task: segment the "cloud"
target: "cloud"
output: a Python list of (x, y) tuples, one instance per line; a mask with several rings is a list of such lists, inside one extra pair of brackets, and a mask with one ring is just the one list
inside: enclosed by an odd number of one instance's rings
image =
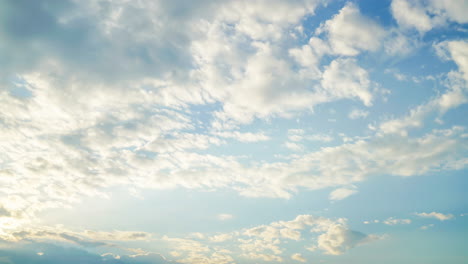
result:
[(299, 152), (304, 150), (304, 146), (300, 145), (300, 144), (288, 141), (284, 143), (284, 146), (290, 150), (294, 151)]
[(14, 247), (5, 249), (5, 248), (0, 249), (1, 261), (7, 261), (3, 263), (11, 263), (15, 264), (26, 263), (37, 264), (46, 263), (55, 264), (64, 263), (77, 264), (82, 263), (105, 264), (160, 264), (177, 263), (175, 262), (169, 261), (160, 255), (154, 253), (143, 255), (128, 256), (124, 255), (119, 258), (115, 258), (107, 255), (102, 256), (80, 249), (43, 243), (30, 243), (23, 245)]
[(463, 74), (463, 78), (468, 82), (468, 61), (467, 63), (468, 54), (466, 50), (468, 47), (468, 41), (459, 40), (455, 41), (446, 41), (436, 44), (435, 47), (438, 54), (444, 59), (451, 59), (457, 64), (459, 71)]
[(233, 258), (229, 255), (230, 251), (217, 247), (212, 248), (205, 244), (201, 242), (189, 239), (177, 238), (173, 238), (165, 236), (162, 239), (162, 240), (169, 243), (169, 245), (176, 249), (180, 255), (178, 256), (177, 263), (188, 263), (201, 264), (205, 263), (210, 264), (214, 264), (219, 263), (224, 264), (233, 263)]
[[(60, 227), (34, 227), (44, 210), (52, 208), (72, 208), (86, 197), (96, 199), (111, 198), (111, 190), (123, 187), (133, 190), (183, 188), (210, 190), (233, 189), (243, 196), (288, 198), (300, 191), (331, 188), (330, 200), (341, 200), (357, 192), (353, 184), (382, 175), (410, 176), (466, 168), (467, 154), (466, 128), (452, 125), (410, 133), (410, 129), (425, 128), (428, 118), (441, 119), (445, 114), (468, 101), (466, 83), (468, 79), (467, 42), (463, 40), (441, 42), (433, 46), (440, 58), (453, 61), (459, 69), (437, 77), (446, 87), (427, 102), (415, 107), (407, 115), (376, 122), (374, 131), (365, 131), (365, 136), (346, 136), (347, 141), (340, 145), (335, 138), (339, 131), (326, 134), (318, 121), (310, 130), (309, 118), (320, 118), (321, 107), (329, 107), (331, 103), (355, 100), (369, 108), (379, 103), (380, 85), (372, 82), (379, 74), (371, 63), (381, 59), (375, 52), (384, 49), (389, 55), (409, 53), (427, 39), (413, 36), (411, 30), (425, 32), (454, 23), (466, 23), (467, 5), (458, 1), (392, 1), (391, 10), (400, 28), (385, 28), (352, 3), (348, 3), (315, 30), (310, 25), (317, 8), (326, 6), (328, 1), (317, 0), (189, 1), (96, 1), (92, 0), (74, 1), (7, 1), (0, 2), (0, 68), (0, 161), (0, 239), (10, 242), (52, 241), (94, 250), (121, 249), (120, 244), (162, 241), (178, 249), (174, 257), (185, 263), (232, 263), (235, 255), (265, 261), (284, 261), (292, 256), (283, 242), (306, 242), (328, 254), (340, 254), (373, 238), (350, 228), (343, 220), (309, 216), (247, 228), (230, 233), (198, 234), (188, 238), (158, 238), (153, 234), (137, 231), (75, 231)], [(111, 252), (107, 257), (109, 262), (166, 263), (156, 254), (117, 255)], [(371, 110), (353, 109), (348, 115), (351, 119), (366, 118)], [(287, 139), (277, 140), (276, 135), (282, 135), (295, 117), (301, 129), (287, 131)], [(41, 249), (30, 254), (48, 260), (50, 252)], [(91, 254), (83, 257), (85, 261), (100, 263), (102, 258)], [(232, 253), (224, 244), (232, 241), (239, 251)], [(388, 223), (402, 223), (408, 219), (386, 219)], [(228, 220), (233, 215), (221, 214), (217, 219)], [(283, 146), (297, 152), (275, 153), (284, 150)], [(252, 153), (253, 142), (261, 151)], [(242, 149), (234, 144), (242, 141)]]
[(410, 224), (412, 221), (409, 219), (398, 219), (391, 217), (382, 222), (387, 225), (393, 225), (406, 224)]
[(328, 199), (336, 201), (337, 200), (341, 200), (346, 198), (358, 192), (356, 189), (352, 188), (353, 189), (347, 188), (338, 188), (331, 192)]
[(329, 66), (325, 69), (321, 83), (325, 91), (326, 92), (337, 98), (359, 98), (367, 107), (372, 105), (373, 96), (371, 90), (371, 85), (367, 71), (357, 65), (356, 60), (348, 58), (346, 59), (337, 59), (331, 62)]
[(365, 118), (369, 115), (369, 112), (365, 110), (359, 109), (353, 109), (349, 114), (348, 116), (350, 119), (354, 119)]
[(436, 27), (446, 26), (448, 22), (464, 23), (468, 22), (465, 16), (461, 15), (468, 10), (468, 5), (466, 2), (453, 0), (445, 1), (430, 0), (426, 1), (422, 1), (392, 0), (391, 7), (392, 14), (400, 26), (406, 29), (414, 28), (422, 34), (427, 32)]
[(252, 133), (250, 132), (242, 133), (238, 131), (216, 131), (218, 132), (213, 132), (214, 135), (224, 138), (230, 138), (235, 139), (242, 142), (257, 142), (266, 141), (270, 140), (270, 137), (261, 132), (259, 133)]
[(391, 8), (392, 14), (397, 21), (400, 26), (410, 28), (414, 28), (423, 33), (431, 30), (433, 26), (430, 17), (426, 13), (422, 5), (420, 5), (420, 1), (415, 1), (409, 2), (406, 0), (393, 0), (391, 4)]
[(424, 213), (416, 213), (414, 214), (420, 217), (427, 218), (433, 218), (442, 221), (449, 220), (454, 218), (454, 215), (450, 214), (446, 214), (435, 212), (428, 213), (422, 212)]
[(301, 262), (305, 263), (307, 261), (300, 253), (296, 253), (292, 255), (291, 254), (291, 259)]
[(429, 0), (430, 5), (428, 9), (433, 13), (442, 17), (450, 21), (453, 21), (461, 24), (468, 22), (468, 18), (464, 15), (468, 10), (468, 3), (464, 1), (450, 0), (445, 1)]
[(262, 40), (277, 39), (283, 37), (284, 29), (291, 25), (297, 24), (301, 18), (308, 14), (313, 14), (318, 5), (322, 2), (318, 0), (297, 0), (285, 2), (276, 0), (272, 1), (258, 0), (252, 1), (238, 1), (230, 3), (220, 10), (219, 17), (223, 20), (235, 23), (236, 30), (256, 40)]
[(435, 48), (440, 57), (444, 59), (451, 59), (457, 64), (459, 71), (457, 72), (452, 72), (447, 75), (447, 79), (445, 83), (447, 87), (445, 91), (429, 101), (410, 110), (410, 113), (405, 117), (397, 119), (389, 120), (380, 124), (380, 132), (387, 133), (395, 133), (403, 135), (407, 135), (407, 130), (410, 128), (418, 128), (423, 126), (425, 119), (434, 114), (441, 117), (450, 110), (455, 108), (468, 102), (467, 90), (468, 74), (468, 65), (466, 62), (468, 55), (465, 51), (468, 46), (468, 43), (464, 41), (451, 41), (449, 42), (443, 42), (435, 45)]
[[(187, 263), (202, 263), (203, 261), (207, 263), (231, 263), (233, 260), (231, 256), (239, 256), (246, 259), (269, 261), (284, 261), (285, 254), (287, 250), (287, 244), (291, 241), (323, 250), (327, 254), (341, 255), (346, 251), (356, 246), (373, 241), (379, 238), (377, 235), (368, 235), (349, 229), (346, 219), (341, 218), (337, 219), (333, 219), (310, 215), (298, 215), (295, 219), (288, 221), (278, 221), (249, 228), (246, 228), (228, 233), (221, 233), (211, 236), (201, 236), (197, 238), (177, 238), (163, 237), (163, 241), (168, 242), (170, 246), (177, 248), (177, 254), (172, 256), (176, 257), (178, 262)], [(305, 261), (301, 253), (294, 253), (291, 258), (298, 261)]]
[(2, 206), (0, 204), (0, 217), (10, 217), (12, 215), (11, 212), (6, 209)]
[(232, 219), (234, 216), (231, 214), (219, 214), (217, 217), (218, 219), (223, 221)]
[(323, 234), (318, 237), (318, 248), (325, 251), (326, 254), (333, 255), (338, 255), (342, 254), (346, 251), (356, 246), (371, 242), (381, 238), (377, 236), (368, 236), (362, 233), (355, 231), (347, 229), (340, 225), (334, 225), (329, 228), (327, 232)]
[(434, 224), (430, 224), (422, 226), (419, 228), (422, 230), (426, 230), (430, 228), (434, 227)]
[(327, 36), (334, 53), (339, 55), (354, 56), (358, 55), (362, 51), (375, 51), (381, 46), (381, 40), (385, 35), (384, 29), (374, 21), (369, 18), (362, 15), (356, 5), (352, 3), (349, 3), (341, 9), (339, 13), (330, 20), (326, 21), (318, 30), (317, 33), (325, 32)]
[[(366, 243), (378, 239), (373, 234), (369, 236), (359, 232), (348, 229), (346, 223), (346, 219), (340, 219), (334, 220), (321, 217), (317, 217), (310, 215), (300, 215), (291, 221), (284, 221), (274, 222), (269, 225), (260, 226), (246, 230), (244, 234), (248, 236), (255, 237), (265, 242), (273, 242), (273, 244), (268, 244), (273, 251), (279, 253), (283, 251), (276, 246), (275, 239), (284, 238), (295, 240), (301, 239), (301, 230), (309, 229), (313, 233), (321, 234), (317, 237), (316, 246), (327, 254), (337, 255), (342, 254), (346, 251), (360, 244)], [(249, 241), (249, 245), (254, 245), (252, 243), (257, 241)]]

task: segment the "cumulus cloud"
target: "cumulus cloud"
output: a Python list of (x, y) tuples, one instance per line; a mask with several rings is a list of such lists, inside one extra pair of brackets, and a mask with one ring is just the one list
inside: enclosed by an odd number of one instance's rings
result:
[[(327, 42), (316, 36), (310, 38), (306, 47), (285, 42), (285, 33), (298, 26), (303, 18), (314, 13), (320, 1), (280, 1), (276, 2), (254, 1), (214, 4), (209, 1), (187, 6), (163, 1), (115, 2), (99, 5), (92, 1), (84, 1), (77, 4), (65, 1), (54, 9), (46, 1), (29, 5), (10, 1), (2, 4), (13, 13), (5, 13), (7, 23), (1, 32), (3, 40), (2, 55), (28, 59), (5, 60), (5, 75), (14, 92), (4, 88), (0, 93), (0, 109), (4, 125), (0, 129), (3, 138), (8, 138), (8, 143), (1, 145), (1, 159), (7, 166), (2, 170), (1, 189), (6, 193), (16, 192), (2, 199), (12, 205), (12, 210), (28, 210), (29, 215), (48, 207), (68, 206), (86, 196), (107, 197), (104, 189), (112, 186), (129, 184), (136, 188), (206, 187), (213, 188), (242, 185), (263, 189), (273, 188), (272, 196), (287, 196), (297, 185), (284, 189), (282, 185), (289, 172), (284, 171), (272, 181), (279, 186), (252, 186), (251, 177), (268, 172), (280, 164), (264, 164), (254, 167), (239, 162), (239, 157), (210, 155), (202, 152), (214, 147), (227, 145), (226, 139), (235, 139), (242, 142), (260, 142), (272, 139), (267, 133), (225, 129), (250, 122), (255, 118), (290, 117), (298, 112), (311, 110), (315, 105), (342, 99), (359, 99), (369, 107), (374, 99), (367, 71), (359, 66), (355, 59), (336, 58), (322, 71), (318, 65), (322, 56), (331, 53)], [(336, 20), (351, 21), (356, 26), (369, 21), (361, 17), (356, 7), (348, 4)], [(200, 105), (213, 107), (209, 117), (200, 117), (192, 108)], [(21, 24), (16, 23), (16, 9), (31, 13), (34, 8), (34, 14)], [(307, 135), (304, 139), (331, 142), (333, 138), (323, 134)], [(332, 24), (327, 26), (331, 39), (341, 35)], [(350, 42), (356, 50), (374, 50), (357, 42)], [(257, 25), (268, 25), (272, 32), (256, 31)], [(314, 76), (302, 72), (314, 66), (318, 67)], [(314, 56), (314, 61), (302, 60), (303, 53)], [(300, 151), (300, 144), (290, 142), (287, 146)], [(266, 16), (261, 10), (283, 10)], [(249, 193), (248, 188), (243, 188), (243, 194)], [(42, 203), (44, 195), (50, 200)], [(151, 18), (158, 14), (158, 22)], [(214, 130), (206, 131), (210, 124)]]
[(467, 2), (454, 0), (444, 1), (431, 0), (425, 1), (392, 0), (391, 7), (392, 14), (400, 26), (404, 28), (413, 28), (422, 33), (429, 31), (435, 27), (445, 26), (448, 22), (465, 23), (468, 21), (462, 14), (468, 10), (468, 6)]
[(256, 237), (265, 241), (275, 241), (275, 239), (283, 237), (294, 240), (299, 240), (301, 237), (299, 231), (309, 228), (311, 232), (321, 234), (318, 236), (316, 246), (327, 254), (338, 255), (356, 246), (376, 239), (373, 235), (369, 236), (359, 232), (351, 230), (346, 226), (346, 219), (340, 219), (334, 220), (321, 217), (315, 217), (311, 215), (300, 215), (291, 221), (285, 221), (275, 222), (269, 225), (256, 227), (245, 231), (246, 235)]
[(372, 104), (373, 95), (371, 91), (371, 85), (367, 71), (357, 65), (356, 60), (348, 58), (346, 59), (339, 59), (332, 61), (330, 65), (326, 69), (323, 74), (323, 78), (321, 83), (326, 92), (337, 98), (358, 98), (367, 106), (371, 106)]
[(318, 33), (326, 33), (334, 53), (349, 56), (356, 56), (362, 51), (375, 51), (381, 46), (381, 40), (385, 35), (385, 31), (381, 26), (371, 19), (361, 14), (357, 6), (353, 3), (349, 3), (339, 11), (340, 12), (331, 19), (326, 22), (318, 29)]
[(347, 229), (344, 227), (339, 225), (335, 225), (330, 227), (327, 232), (323, 234), (318, 237), (318, 248), (324, 250), (326, 254), (333, 255), (338, 255), (342, 254), (346, 251), (359, 245), (363, 244), (380, 239), (380, 236), (368, 236), (360, 232), (355, 231)]
[[(196, 239), (163, 237), (163, 240), (176, 248), (178, 253), (172, 256), (177, 257), (177, 262), (188, 263), (216, 263), (216, 261), (222, 261), (219, 263), (230, 263), (233, 261), (231, 256), (235, 255), (254, 260), (273, 261), (284, 261), (286, 256), (286, 244), (290, 241), (295, 241), (309, 247), (315, 247), (327, 254), (337, 255), (342, 254), (356, 246), (379, 239), (381, 237), (374, 235), (367, 235), (350, 229), (347, 225), (347, 220), (342, 218), (334, 219), (309, 215), (298, 215), (295, 219), (288, 221), (279, 221), (268, 224), (247, 228), (229, 233), (219, 233), (213, 236), (204, 238), (205, 236)], [(304, 262), (306, 261), (300, 252), (288, 256), (297, 261)], [(229, 250), (221, 245), (224, 241), (229, 241)], [(241, 251), (232, 250), (236, 248)]]
[(419, 1), (395, 0), (393, 0), (391, 4), (391, 10), (394, 17), (397, 20), (398, 24), (404, 27), (413, 27), (419, 31), (424, 32), (428, 31), (433, 27), (432, 22), (429, 16), (425, 11), (423, 7)]

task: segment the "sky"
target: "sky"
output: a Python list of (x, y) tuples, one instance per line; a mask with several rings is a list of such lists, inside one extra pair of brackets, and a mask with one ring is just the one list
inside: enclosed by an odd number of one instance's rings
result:
[(335, 264), (400, 263), (405, 264), (468, 263), (468, 199), (466, 194), (468, 163), (468, 0), (197, 0), (0, 0), (0, 264), (139, 264), (324, 263)]

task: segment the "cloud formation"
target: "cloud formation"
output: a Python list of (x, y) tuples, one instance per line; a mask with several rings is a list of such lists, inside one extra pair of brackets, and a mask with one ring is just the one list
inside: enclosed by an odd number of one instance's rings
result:
[(433, 218), (442, 221), (449, 220), (455, 217), (454, 216), (453, 214), (445, 214), (436, 212), (432, 212), (428, 213), (422, 212), (424, 213), (416, 213), (414, 214), (420, 217), (427, 218)]
[[(45, 243), (39, 252), (27, 249), (18, 260), (11, 248), (1, 248), (8, 262), (56, 261), (47, 250), (50, 241), (73, 246), (55, 250), (78, 256), (91, 263), (170, 263), (166, 259), (142, 246), (170, 248), (168, 255), (182, 263), (233, 263), (238, 257), (256, 261), (306, 261), (300, 250), (289, 250), (285, 243), (297, 243), (323, 254), (340, 255), (357, 246), (379, 239), (381, 235), (368, 235), (352, 229), (344, 218), (298, 215), (295, 220), (240, 226), (233, 232), (177, 234), (155, 234), (148, 231), (119, 230), (110, 223), (106, 230), (39, 225), (46, 210), (75, 210), (86, 198), (114, 200), (117, 188), (133, 194), (148, 191), (195, 189), (202, 192), (233, 192), (245, 199), (262, 197), (286, 199), (292, 204), (307, 195), (323, 196), (318, 190), (327, 191), (330, 204), (362, 192), (359, 184), (365, 181), (379, 182), (382, 177), (446, 174), (467, 168), (468, 135), (463, 117), (468, 97), (468, 43), (462, 33), (466, 31), (468, 7), (467, 2), (452, 0), (395, 0), (379, 9), (366, 8), (359, 2), (320, 0), (185, 1), (147, 0), (136, 1), (114, 0), (53, 0), (21, 1), (7, 0), (0, 3), (0, 177), (0, 237), (4, 243)], [(205, 214), (212, 220), (229, 226), (249, 218), (227, 208)], [(452, 214), (432, 212), (415, 215), (443, 221), (454, 218)], [(381, 222), (388, 225), (409, 224), (411, 219), (389, 218)], [(102, 256), (73, 249), (108, 250)]]

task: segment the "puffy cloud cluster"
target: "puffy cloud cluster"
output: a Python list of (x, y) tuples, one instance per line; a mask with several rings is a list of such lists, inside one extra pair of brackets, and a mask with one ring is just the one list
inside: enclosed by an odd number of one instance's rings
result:
[[(345, 218), (333, 219), (308, 215), (300, 215), (290, 221), (280, 221), (241, 230), (229, 233), (223, 233), (215, 235), (211, 237), (199, 236), (197, 240), (190, 239), (170, 238), (163, 238), (173, 244), (178, 250), (177, 256), (181, 258), (177, 261), (195, 263), (210, 263), (214, 260), (224, 263), (232, 263), (229, 261), (235, 261), (228, 256), (236, 256), (249, 259), (271, 262), (284, 262), (287, 255), (287, 251), (283, 245), (291, 242), (298, 243), (311, 250), (319, 249), (326, 254), (335, 255), (339, 255), (356, 246), (380, 239), (382, 236), (374, 235), (368, 235), (349, 229)], [(294, 253), (291, 258), (298, 261), (304, 262), (307, 260), (299, 253)], [(224, 256), (224, 260), (221, 260), (221, 256)], [(219, 255), (214, 256), (215, 252)], [(223, 237), (225, 239), (217, 239)]]
[[(171, 1), (63, 1), (57, 6), (54, 1), (25, 2), (7, 1), (1, 4), (4, 18), (0, 32), (2, 40), (0, 55), (3, 59), (0, 96), (1, 128), (1, 180), (2, 201), (10, 206), (9, 210), (22, 210), (31, 215), (44, 208), (63, 206), (79, 201), (83, 195), (106, 197), (105, 189), (120, 184), (129, 184), (139, 187), (169, 188), (178, 186), (215, 188), (233, 185), (251, 185), (257, 169), (264, 172), (280, 164), (266, 164), (259, 168), (242, 165), (236, 157), (205, 154), (210, 148), (226, 145), (230, 139), (246, 142), (265, 141), (271, 139), (263, 132), (242, 132), (231, 129), (259, 118), (288, 117), (303, 110), (312, 110), (315, 105), (341, 99), (358, 99), (369, 107), (375, 99), (367, 71), (351, 58), (335, 58), (322, 70), (319, 66), (321, 56), (328, 52), (327, 43), (316, 37), (311, 38), (307, 47), (300, 49), (317, 57), (313, 66), (294, 50), (297, 45), (291, 42), (290, 32), (299, 34), (297, 27), (321, 5), (322, 1), (253, 1), (219, 2), (203, 1), (187, 5)], [(358, 26), (367, 21), (361, 19), (357, 6), (347, 5), (336, 19), (349, 15)], [(206, 118), (193, 109), (200, 105), (212, 110)], [(287, 196), (282, 186), (276, 186), (272, 196)], [(330, 40), (340, 36), (329, 22), (326, 30), (330, 30)], [(28, 14), (20, 24), (18, 12)], [(355, 43), (357, 50), (373, 50)], [(318, 67), (314, 75), (307, 74), (311, 67)], [(273, 10), (266, 17), (264, 10)]]
[(391, 10), (394, 17), (400, 26), (411, 29), (412, 28), (422, 33), (429, 31), (433, 28), (445, 25), (450, 22), (456, 22), (462, 24), (468, 22), (468, 19), (464, 15), (468, 10), (468, 4), (464, 1), (451, 0), (447, 1), (427, 0), (421, 1), (393, 0), (391, 4)]
[(352, 56), (358, 55), (362, 51), (375, 51), (379, 49), (382, 39), (386, 34), (384, 29), (373, 20), (361, 14), (358, 8), (355, 4), (349, 3), (341, 9), (339, 13), (330, 20), (326, 21), (318, 30), (318, 33), (326, 32), (333, 53), (341, 55)]

